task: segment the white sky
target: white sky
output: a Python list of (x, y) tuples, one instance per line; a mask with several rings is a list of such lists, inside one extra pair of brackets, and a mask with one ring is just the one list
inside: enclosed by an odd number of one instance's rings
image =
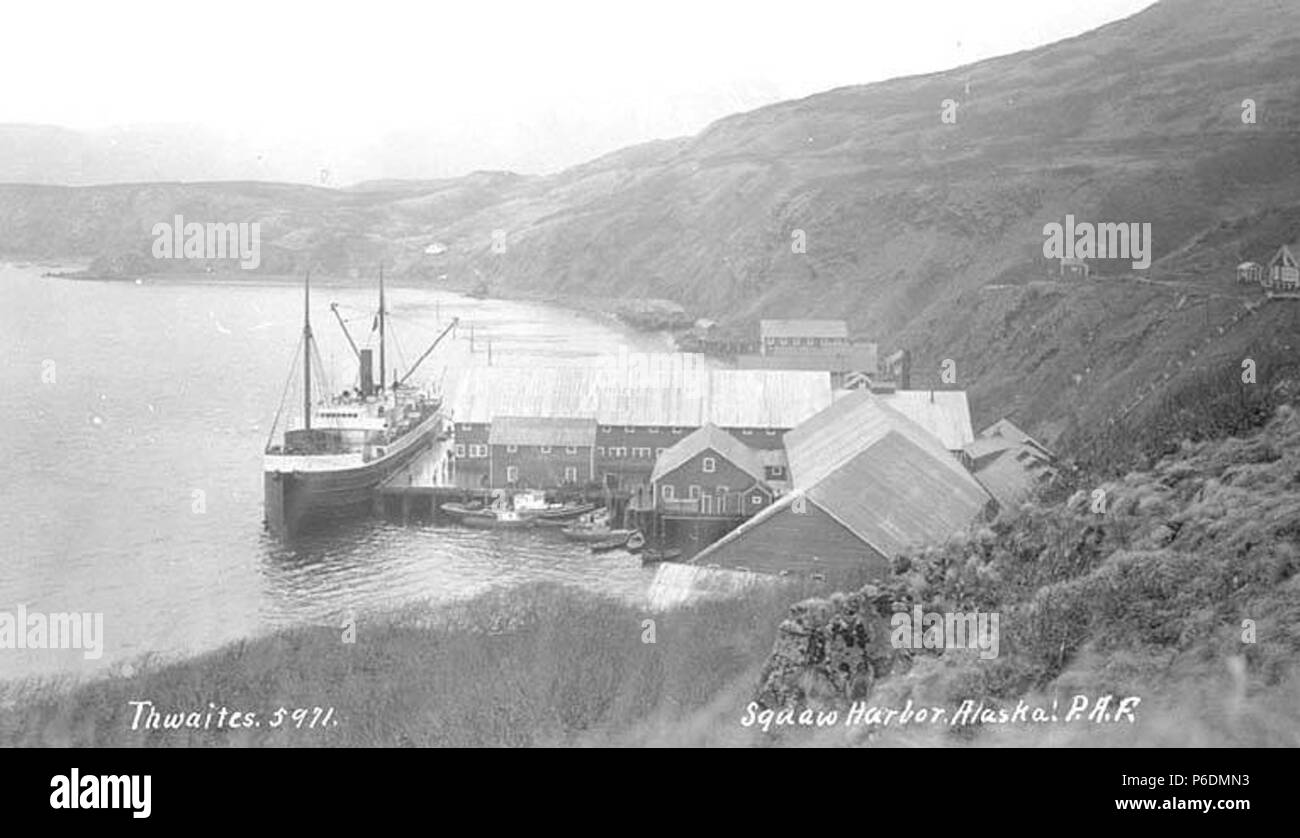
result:
[(0, 53), (0, 123), (43, 123), (90, 131), (142, 123), (196, 123), (243, 141), (300, 149), (338, 167), (371, 155), (397, 162), (410, 158), (430, 177), (486, 167), (548, 172), (630, 143), (693, 133), (720, 116), (834, 87), (938, 70), (1068, 37), (1147, 8), (1153, 0), (813, 0), (603, 2), (466, 0), (458, 2), (248, 2), (244, 0), (74, 3), (41, 0), (6, 4)]

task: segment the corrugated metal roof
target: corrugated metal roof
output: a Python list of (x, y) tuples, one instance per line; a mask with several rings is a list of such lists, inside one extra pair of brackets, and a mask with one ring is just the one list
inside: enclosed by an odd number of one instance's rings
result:
[(498, 416), (493, 419), (488, 443), (496, 445), (560, 446), (591, 446), (595, 445), (596, 421), (591, 418), (528, 417), (507, 416)]
[(799, 319), (762, 319), (760, 323), (760, 334), (763, 339), (811, 337), (841, 339), (848, 339), (848, 324), (842, 320)]
[(750, 449), (729, 433), (711, 424), (706, 424), (666, 450), (656, 460), (651, 479), (657, 481), (701, 452), (711, 449), (744, 471), (760, 483), (766, 478), (762, 464), (755, 452)]
[(893, 429), (807, 490), (808, 497), (882, 555), (890, 557), (913, 547), (940, 542), (965, 528), (982, 512), (990, 496), (959, 464), (957, 471), (948, 467), (949, 462), (956, 464), (951, 455), (917, 443), (907, 434)]
[(455, 422), (490, 423), (494, 416), (593, 417), (607, 425), (679, 427), (698, 427), (708, 422), (727, 427), (791, 428), (831, 403), (829, 372), (772, 370), (711, 370), (687, 354), (614, 356), (590, 367), (482, 367), (467, 369), (461, 376), (450, 404)]
[(775, 584), (781, 581), (779, 577), (754, 572), (704, 567), (695, 565), (671, 562), (665, 562), (658, 566), (648, 592), (648, 605), (651, 610), (661, 610), (676, 607), (706, 599), (740, 594), (757, 584)]
[(454, 421), (464, 423), (490, 423), (495, 416), (569, 417), (594, 417), (596, 413), (596, 377), (592, 370), (576, 367), (477, 367), (466, 370), (460, 377), (456, 391), (450, 403)]
[(860, 452), (892, 431), (898, 431), (939, 460), (945, 468), (962, 478), (969, 479), (968, 473), (935, 435), (890, 406), (885, 395), (862, 390), (844, 392), (833, 405), (785, 434), (784, 439), (794, 485), (799, 488), (810, 487)]
[(908, 546), (942, 540), (969, 524), (983, 509), (990, 496), (933, 434), (887, 404), (883, 397), (861, 389), (847, 393), (826, 410), (784, 435), (794, 489), (802, 493), (883, 555), (892, 555)]
[(697, 427), (705, 421), (705, 402), (708, 396), (710, 371), (700, 355), (681, 353), (647, 354), (618, 355), (600, 359), (597, 363), (597, 416), (602, 424), (621, 425)]
[(722, 427), (792, 428), (832, 404), (832, 395), (829, 372), (823, 371), (759, 370), (714, 370), (711, 376), (711, 384), (705, 420)]
[(940, 390), (896, 390), (892, 392), (876, 394), (887, 404), (924, 428), (940, 440), (949, 451), (960, 450), (974, 439), (966, 391)]

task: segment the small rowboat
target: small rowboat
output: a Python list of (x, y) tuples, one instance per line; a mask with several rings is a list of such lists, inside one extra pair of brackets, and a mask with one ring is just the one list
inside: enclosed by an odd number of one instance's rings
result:
[(630, 529), (612, 529), (605, 527), (584, 527), (566, 526), (561, 531), (565, 538), (572, 541), (594, 543), (609, 541), (621, 538), (624, 542), (634, 533)]
[(631, 533), (591, 543), (590, 548), (591, 552), (596, 553), (606, 552), (617, 549), (623, 548), (626, 544)]
[(642, 564), (653, 564), (666, 561), (674, 561), (682, 555), (681, 549), (672, 549), (662, 550), (653, 548), (641, 551), (641, 558)]
[(639, 530), (621, 531), (625, 533), (590, 545), (592, 552), (604, 552), (621, 548), (633, 553), (638, 552), (644, 548), (646, 541), (644, 535)]

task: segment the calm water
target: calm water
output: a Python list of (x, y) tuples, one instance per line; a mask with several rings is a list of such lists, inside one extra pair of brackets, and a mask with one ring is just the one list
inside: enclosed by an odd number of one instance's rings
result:
[[(91, 674), (150, 651), (172, 656), (190, 654), (287, 624), (337, 624), (346, 611), (366, 612), (416, 601), (439, 601), (471, 595), (491, 587), (547, 578), (633, 598), (644, 592), (652, 574), (633, 557), (617, 553), (595, 556), (549, 532), (487, 532), (440, 526), (365, 521), (285, 547), (263, 534), (261, 452), (286, 380), (301, 324), (301, 289), (292, 283), (161, 280), (139, 284), (42, 279), (38, 267), (0, 266), (0, 574), (0, 611), (103, 612), (104, 658), (88, 662), (79, 651), (0, 650), (0, 678), (57, 673)], [(539, 360), (572, 364), (597, 353), (667, 350), (666, 342), (545, 306), (468, 298), (417, 288), (391, 287), (389, 297), (400, 360), (413, 361), (451, 315), (463, 318), (457, 340), (439, 347), (420, 371), (449, 385), (466, 363), (483, 363), (490, 339), (494, 363)], [(355, 372), (351, 354), (328, 308), (336, 300), (359, 341), (369, 331), (374, 303), (372, 290), (313, 283), (313, 323), (335, 391), (349, 385)], [(474, 324), (475, 352), (470, 354), (468, 323)]]

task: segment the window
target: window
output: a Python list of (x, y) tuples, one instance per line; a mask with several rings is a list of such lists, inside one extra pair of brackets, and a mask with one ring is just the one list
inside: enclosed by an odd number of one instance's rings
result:
[(701, 487), (698, 485), (690, 485), (688, 488), (688, 499), (695, 500), (699, 498), (701, 494)]
[(548, 454), (552, 452), (552, 447), (548, 445), (544, 446), (540, 446), (540, 453), (544, 454)]
[(665, 501), (671, 501), (675, 499), (674, 492), (674, 486), (671, 484), (663, 484), (661, 492), (662, 496)]
[(702, 471), (705, 473), (714, 473), (716, 470), (716, 459), (712, 457), (704, 457), (702, 465)]
[(601, 432), (607, 434), (612, 433), (612, 428), (609, 426), (601, 426)]
[(577, 467), (569, 466), (564, 468), (564, 481), (567, 483), (576, 483), (578, 479), (578, 472)]
[(632, 450), (632, 455), (636, 458), (649, 459), (651, 455), (651, 449), (648, 447), (634, 447)]
[(605, 446), (597, 446), (595, 449), (595, 455), (598, 457), (605, 457)]
[(513, 483), (518, 482), (519, 471), (517, 466), (508, 466), (506, 469), (506, 481), (509, 483)]
[(715, 491), (718, 496), (725, 496), (729, 491), (729, 487), (722, 485), (717, 486)]
[(774, 436), (778, 433), (776, 429), (768, 429), (764, 432), (769, 436)]
[(650, 434), (657, 434), (660, 432), (660, 428), (657, 426), (651, 426), (648, 430)]
[(506, 448), (507, 453), (517, 453), (518, 449), (518, 445), (507, 445)]
[(767, 479), (782, 479), (785, 475), (785, 468), (781, 466), (766, 466), (765, 469)]
[(671, 429), (671, 433), (674, 434), (680, 434), (681, 432), (681, 428), (679, 427), (672, 427)]
[(455, 444), (455, 456), (458, 458), (464, 458), (466, 455), (466, 446), (463, 444)]
[(626, 447), (618, 446), (620, 447), (613, 447), (609, 448), (610, 457), (619, 458), (626, 457), (627, 451)]
[(484, 444), (469, 444), (469, 457), (474, 458), (484, 458), (488, 456), (488, 446)]
[(578, 448), (575, 446), (565, 446), (565, 454), (573, 455), (578, 453)]
[(632, 426), (624, 426), (624, 434), (631, 434), (635, 432), (635, 428)]
[(756, 493), (750, 496), (750, 501), (752, 505), (760, 505), (763, 501), (763, 495)]
[(742, 435), (748, 436), (753, 434), (753, 430), (749, 428), (745, 428), (741, 430)]

